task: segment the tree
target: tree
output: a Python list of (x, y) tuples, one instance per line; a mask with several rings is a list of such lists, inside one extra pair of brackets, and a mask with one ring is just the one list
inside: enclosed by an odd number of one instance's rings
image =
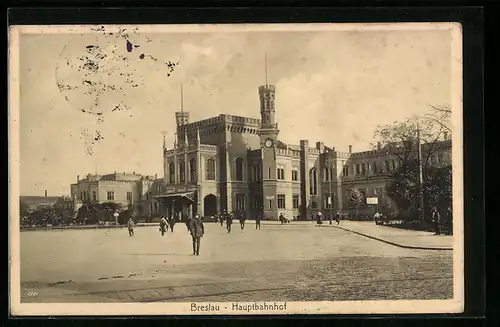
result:
[[(429, 205), (444, 193), (443, 189), (451, 189), (451, 178), (446, 178), (448, 171), (451, 177), (451, 168), (434, 167), (430, 159), (437, 154), (450, 150), (450, 143), (442, 142), (443, 137), (449, 130), (447, 126), (434, 120), (423, 117), (418, 117), (395, 122), (389, 125), (379, 126), (375, 132), (375, 137), (377, 141), (377, 149), (385, 155), (395, 157), (400, 164), (395, 167), (388, 167), (390, 176), (386, 186), (387, 194), (399, 208), (402, 217), (412, 219), (416, 216), (420, 201), (422, 195), (424, 206), (423, 210), (428, 209)], [(422, 180), (420, 180), (419, 172), (420, 166), (422, 170)], [(421, 157), (419, 166), (419, 145)]]
[(431, 110), (423, 116), (424, 119), (428, 119), (441, 126), (445, 130), (450, 133), (452, 132), (451, 127), (451, 113), (452, 113), (450, 105), (444, 105), (440, 106), (430, 105)]

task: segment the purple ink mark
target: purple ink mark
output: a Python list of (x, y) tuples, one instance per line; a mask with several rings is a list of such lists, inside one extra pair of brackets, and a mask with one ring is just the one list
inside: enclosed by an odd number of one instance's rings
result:
[(131, 52), (133, 50), (133, 46), (132, 44), (128, 39), (126, 42), (126, 47), (128, 52)]

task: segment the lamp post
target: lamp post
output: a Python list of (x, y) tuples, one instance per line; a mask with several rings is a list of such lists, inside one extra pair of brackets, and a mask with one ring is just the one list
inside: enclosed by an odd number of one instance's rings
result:
[(424, 208), (423, 185), (423, 176), (422, 157), (420, 139), (420, 126), (418, 120), (417, 122), (417, 156), (418, 172), (417, 176), (418, 194), (419, 199), (418, 204), (418, 211), (419, 219), (423, 224), (424, 220)]
[(329, 189), (329, 195), (328, 200), (329, 212), (331, 218), (333, 206), (332, 191), (332, 179), (333, 175), (332, 170), (332, 165), (331, 158), (328, 158), (328, 164), (329, 166), (328, 171)]

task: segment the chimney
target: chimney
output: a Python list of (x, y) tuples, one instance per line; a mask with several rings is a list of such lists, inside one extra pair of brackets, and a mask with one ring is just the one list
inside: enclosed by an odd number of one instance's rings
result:
[(443, 136), (445, 141), (448, 140), (448, 131), (445, 131), (443, 132), (444, 136)]
[(377, 150), (380, 150), (382, 146), (381, 147), (381, 142), (379, 142), (381, 141), (377, 142)]
[(324, 143), (322, 142), (316, 142), (316, 149), (320, 151), (321, 154), (324, 150)]
[(349, 145), (349, 153), (352, 153), (352, 145)]
[(45, 197), (47, 197), (47, 190), (45, 190)]
[(77, 174), (77, 182), (79, 182), (80, 178), (79, 174), (78, 176)]

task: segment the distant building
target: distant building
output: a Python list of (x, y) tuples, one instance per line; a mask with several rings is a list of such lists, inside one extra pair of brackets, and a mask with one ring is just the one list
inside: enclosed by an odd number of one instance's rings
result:
[[(349, 202), (350, 193), (357, 188), (363, 195), (363, 202), (355, 209), (359, 212), (374, 210), (366, 204), (366, 197), (375, 197), (391, 206), (391, 202), (384, 194), (384, 188), (390, 171), (398, 167), (400, 161), (385, 148), (361, 152), (353, 152), (351, 145), (348, 151), (341, 152), (320, 142), (311, 147), (307, 140), (302, 140), (299, 145), (287, 144), (280, 141), (278, 124), (275, 119), (275, 85), (263, 85), (258, 88), (260, 103), (260, 119), (221, 114), (201, 121), (189, 122), (189, 113), (181, 106), (180, 111), (175, 113), (176, 123), (176, 138), (172, 149), (168, 149), (164, 140), (163, 149), (163, 162), (164, 176), (160, 194), (153, 196), (160, 204), (160, 213), (182, 212), (184, 216), (197, 214), (211, 216), (224, 210), (245, 212), (248, 217), (254, 217), (262, 212), (267, 219), (276, 219), (281, 212), (291, 219), (308, 219), (319, 211), (346, 214), (351, 213), (353, 209)], [(451, 140), (443, 140), (442, 144), (447, 150), (431, 160), (438, 162), (451, 162)], [(124, 185), (119, 194), (127, 192)], [(134, 186), (127, 186), (129, 191)]]
[(20, 202), (25, 205), (27, 210), (31, 212), (41, 207), (53, 207), (57, 209), (73, 209), (73, 203), (69, 197), (65, 196), (48, 196), (46, 190), (44, 196), (20, 196)]
[(133, 173), (115, 173), (102, 175), (96, 174), (88, 174), (85, 178), (81, 179), (77, 175), (77, 182), (71, 185), (71, 197), (74, 201), (76, 210), (80, 207), (86, 204), (111, 202), (120, 204), (125, 208), (131, 206), (138, 216), (144, 216), (159, 214), (159, 203), (154, 197), (162, 192), (163, 179), (157, 179), (157, 176), (150, 176)]

